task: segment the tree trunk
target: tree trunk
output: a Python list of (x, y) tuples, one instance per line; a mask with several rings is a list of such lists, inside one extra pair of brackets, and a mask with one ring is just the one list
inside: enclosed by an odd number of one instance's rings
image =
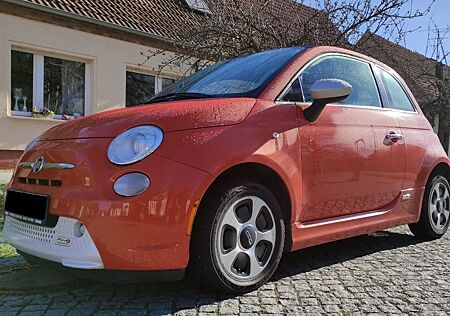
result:
[(450, 132), (447, 128), (447, 130), (444, 134), (444, 138), (443, 145), (445, 150), (447, 154), (449, 154), (449, 150), (450, 136)]
[(449, 144), (450, 128), (449, 124), (443, 124), (443, 122), (440, 122), (439, 127), (438, 136), (443, 147), (447, 154), (449, 151)]

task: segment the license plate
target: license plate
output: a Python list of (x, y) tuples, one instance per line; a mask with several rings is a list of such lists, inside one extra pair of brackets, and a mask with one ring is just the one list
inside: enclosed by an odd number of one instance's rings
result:
[(49, 197), (45, 195), (23, 192), (11, 190), (7, 190), (5, 205), (5, 212), (9, 215), (25, 220), (30, 221), (41, 224), (45, 222), (46, 218), (49, 201)]

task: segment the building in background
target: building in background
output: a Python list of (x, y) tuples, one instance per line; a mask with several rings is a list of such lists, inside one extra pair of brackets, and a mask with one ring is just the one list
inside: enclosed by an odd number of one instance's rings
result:
[[(186, 70), (181, 66), (160, 71), (160, 65), (164, 63), (164, 56), (158, 54), (148, 60), (140, 53), (149, 51), (170, 50), (183, 32), (200, 23), (210, 12), (205, 2), (198, 0), (144, 0), (140, 1), (82, 0), (75, 1), (57, 0), (1, 0), (0, 5), (0, 100), (0, 168), (12, 168), (27, 144), (35, 137), (66, 119), (71, 119), (105, 110), (135, 105), (143, 102), (184, 74)], [(426, 87), (407, 72), (414, 72), (412, 58), (402, 58), (403, 62), (398, 62), (396, 58), (403, 55), (426, 58), (374, 35), (370, 40), (374, 46), (386, 46), (395, 58), (390, 59), (367, 46), (364, 52), (390, 65), (404, 77), (421, 103), (428, 98)], [(316, 9), (306, 8), (304, 14), (310, 14)], [(44, 113), (43, 108), (49, 109), (53, 113)]]
[[(0, 4), (0, 85), (0, 168), (12, 167), (27, 144), (37, 136), (65, 120), (101, 111), (140, 104), (181, 76), (183, 68), (163, 71), (159, 69), (163, 56), (156, 56), (143, 64), (146, 58), (140, 54), (149, 50), (168, 50), (177, 38), (178, 34), (204, 18), (205, 8), (189, 1), (169, 0), (147, 1), (130, 1), (83, 0), (75, 1), (53, 0), (2, 0)], [(44, 112), (44, 108), (48, 109), (54, 113)]]

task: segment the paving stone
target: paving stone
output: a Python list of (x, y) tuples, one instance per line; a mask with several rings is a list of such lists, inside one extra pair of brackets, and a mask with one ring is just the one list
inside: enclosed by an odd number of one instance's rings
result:
[[(178, 283), (156, 284), (115, 285), (67, 278), (60, 282), (56, 278), (52, 286), (39, 286), (39, 280), (32, 278), (36, 285), (23, 287), (18, 283), (9, 289), (0, 283), (0, 315), (181, 315), (261, 315), (309, 315), (421, 315), (450, 315), (450, 268), (442, 254), (450, 253), (450, 233), (437, 241), (423, 242), (411, 236), (406, 226), (311, 248), (285, 255), (280, 266), (273, 279), (258, 290), (242, 295), (225, 295), (211, 291), (199, 289), (187, 281)], [(0, 260), (0, 276), (11, 275), (17, 271), (16, 275), (34, 274), (39, 268), (27, 264), (21, 256)], [(21, 283), (27, 283), (24, 277)]]

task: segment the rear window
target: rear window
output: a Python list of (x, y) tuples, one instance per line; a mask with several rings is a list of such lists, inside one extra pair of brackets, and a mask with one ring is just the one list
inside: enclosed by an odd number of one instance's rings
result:
[(389, 107), (395, 109), (399, 110), (415, 112), (415, 109), (410, 99), (402, 86), (397, 80), (396, 78), (387, 72), (381, 69), (379, 69), (380, 74), (386, 91), (386, 95)]

